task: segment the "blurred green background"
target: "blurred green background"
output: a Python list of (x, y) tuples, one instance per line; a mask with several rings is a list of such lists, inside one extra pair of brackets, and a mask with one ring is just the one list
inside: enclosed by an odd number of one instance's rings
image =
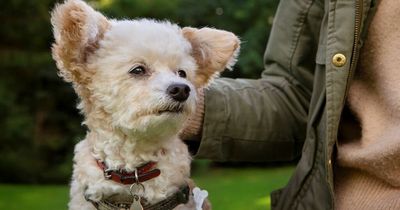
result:
[[(1, 28), (0, 33), (0, 151), (0, 184), (0, 209), (65, 209), (68, 198), (68, 184), (71, 174), (73, 147), (85, 135), (85, 128), (81, 125), (82, 117), (75, 108), (77, 99), (70, 85), (60, 79), (50, 53), (50, 48), (53, 41), (49, 13), (56, 3), (62, 1), (48, 0), (8, 0), (1, 2), (0, 11)], [(223, 76), (237, 78), (237, 77), (258, 78), (263, 69), (262, 58), (278, 1), (273, 0), (98, 0), (91, 0), (90, 4), (112, 18), (145, 18), (167, 19), (180, 25), (198, 27), (208, 26), (231, 31), (241, 37), (242, 43), (239, 60), (233, 71), (224, 72)], [(194, 161), (194, 179), (203, 187), (209, 190), (214, 209), (269, 209), (269, 192), (284, 185), (290, 176), (293, 167), (269, 167), (269, 165), (256, 166), (242, 165), (231, 167), (221, 164), (216, 165), (209, 161)]]

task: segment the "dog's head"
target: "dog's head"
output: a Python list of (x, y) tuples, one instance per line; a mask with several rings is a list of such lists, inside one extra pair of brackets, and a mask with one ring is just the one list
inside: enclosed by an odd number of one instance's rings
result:
[(139, 135), (150, 138), (154, 135), (164, 135), (168, 132), (176, 133), (189, 114), (194, 111), (196, 96), (196, 89), (207, 85), (211, 79), (226, 68), (230, 68), (235, 62), (240, 43), (238, 38), (230, 32), (208, 28), (197, 29), (193, 28), (180, 28), (176, 25), (170, 23), (144, 19), (138, 20), (110, 20), (80, 0), (69, 0), (62, 4), (57, 6), (52, 13), (52, 21), (55, 40), (52, 51), (61, 75), (65, 80), (72, 83), (81, 100), (80, 107), (86, 117), (86, 123), (89, 127), (95, 127), (101, 124), (113, 129), (118, 129), (129, 135)]

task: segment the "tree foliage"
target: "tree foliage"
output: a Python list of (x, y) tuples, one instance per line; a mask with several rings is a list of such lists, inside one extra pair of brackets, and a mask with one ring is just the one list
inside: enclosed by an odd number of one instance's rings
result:
[[(52, 35), (49, 10), (55, 6), (56, 0), (10, 0), (2, 2), (0, 9), (0, 18), (2, 25), (0, 32), (0, 126), (1, 130), (0, 141), (0, 182), (66, 182), (69, 178), (71, 170), (73, 147), (85, 134), (85, 128), (81, 126), (82, 117), (75, 108), (77, 99), (70, 85), (63, 82), (57, 75), (57, 71), (50, 53)], [(276, 0), (205, 0), (201, 1), (189, 0), (99, 0), (90, 2), (93, 6), (102, 11), (109, 17), (119, 19), (146, 18), (167, 19), (182, 26), (202, 27), (207, 26), (231, 31), (240, 36), (242, 41), (240, 59), (234, 70), (224, 73), (224, 76), (235, 77), (257, 78), (263, 69), (262, 58), (277, 2)]]

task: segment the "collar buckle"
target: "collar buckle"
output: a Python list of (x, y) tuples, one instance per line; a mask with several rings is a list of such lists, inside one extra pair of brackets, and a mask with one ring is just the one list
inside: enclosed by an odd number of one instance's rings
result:
[(109, 169), (105, 169), (103, 172), (105, 178), (108, 179), (108, 180), (112, 178), (112, 174), (113, 170)]

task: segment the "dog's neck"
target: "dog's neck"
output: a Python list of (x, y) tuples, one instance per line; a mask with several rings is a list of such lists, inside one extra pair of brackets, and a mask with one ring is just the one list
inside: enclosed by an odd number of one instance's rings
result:
[(121, 169), (132, 170), (136, 167), (146, 162), (152, 161), (156, 162), (167, 155), (169, 150), (170, 150), (174, 140), (178, 139), (176, 135), (161, 139), (142, 139), (136, 136), (129, 136), (120, 131), (116, 130), (100, 129), (98, 128), (87, 133), (87, 139), (92, 147), (92, 156), (96, 159), (106, 162), (110, 169)]

